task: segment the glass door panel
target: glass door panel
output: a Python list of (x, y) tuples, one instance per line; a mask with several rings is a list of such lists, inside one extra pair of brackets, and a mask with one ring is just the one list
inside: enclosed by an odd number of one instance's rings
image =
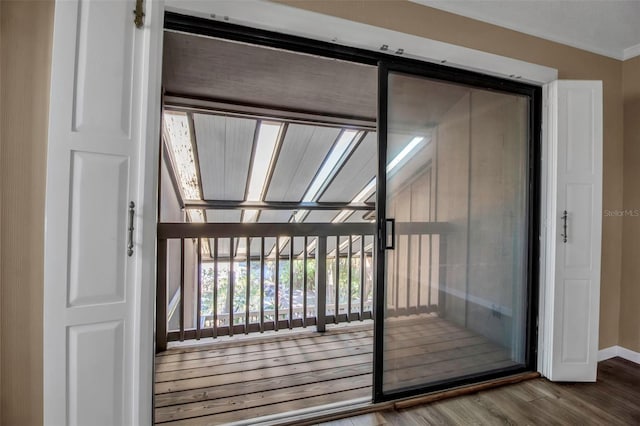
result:
[(386, 177), (386, 243), (389, 248), (385, 251), (382, 392), (388, 394), (419, 388), (444, 386), (496, 372), (525, 367), (527, 329), (528, 185), (529, 97), (481, 89), (390, 71), (387, 80)]

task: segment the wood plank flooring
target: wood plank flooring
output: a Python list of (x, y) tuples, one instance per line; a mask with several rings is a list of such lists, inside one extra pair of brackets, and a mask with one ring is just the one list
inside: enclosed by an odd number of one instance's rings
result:
[[(260, 417), (357, 399), (366, 399), (371, 397), (373, 337), (372, 322), (337, 326), (320, 335), (312, 327), (306, 332), (274, 334), (253, 339), (221, 338), (212, 344), (173, 348), (156, 356), (155, 391), (155, 423), (170, 425), (213, 425), (254, 419)], [(387, 368), (385, 372), (385, 386), (394, 387), (441, 380), (454, 376), (476, 372), (480, 369), (490, 369), (513, 365), (506, 352), (482, 337), (430, 314), (389, 321), (387, 327), (385, 356)]]
[(391, 410), (352, 417), (319, 424), (323, 426), (371, 426), (394, 425), (412, 426), (431, 425), (608, 425), (640, 425), (640, 365), (617, 357), (600, 363), (598, 367), (598, 379), (596, 383), (553, 383), (543, 378), (530, 380), (515, 384), (401, 410)]

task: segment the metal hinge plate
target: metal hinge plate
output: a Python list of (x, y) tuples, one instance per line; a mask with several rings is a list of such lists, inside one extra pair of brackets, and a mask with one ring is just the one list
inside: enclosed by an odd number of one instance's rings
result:
[(145, 15), (143, 11), (143, 0), (136, 0), (136, 7), (134, 11), (133, 12), (135, 16), (134, 21), (136, 28), (142, 28), (144, 23), (144, 17)]

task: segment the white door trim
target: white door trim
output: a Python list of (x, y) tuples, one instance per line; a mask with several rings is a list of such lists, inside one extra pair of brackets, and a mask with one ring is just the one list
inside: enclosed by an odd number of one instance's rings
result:
[(134, 418), (138, 419), (138, 425), (151, 425), (153, 421), (153, 391), (155, 340), (156, 261), (156, 248), (158, 208), (158, 195), (161, 117), (162, 58), (163, 46), (164, 16), (164, 0), (151, 0), (146, 2), (145, 15), (145, 26), (149, 28), (145, 42), (145, 51), (148, 56), (145, 62), (147, 69), (143, 71), (148, 77), (143, 91), (141, 127), (147, 136), (145, 143), (140, 148), (138, 199), (142, 206), (141, 225), (137, 232), (137, 237), (143, 247), (141, 260), (138, 264), (137, 297), (138, 314), (134, 347), (137, 351), (134, 358), (139, 368), (133, 380), (134, 396), (137, 400), (134, 406)]
[(552, 314), (549, 309), (553, 304), (553, 284), (555, 280), (555, 239), (548, 237), (556, 225), (555, 216), (557, 193), (557, 157), (553, 148), (553, 139), (551, 135), (556, 133), (557, 127), (554, 117), (556, 105), (550, 105), (549, 99), (556, 99), (555, 92), (558, 88), (550, 83), (543, 86), (543, 101), (541, 143), (541, 161), (540, 233), (539, 293), (538, 332), (538, 348), (537, 371), (544, 375), (550, 363), (551, 352), (546, 349), (551, 347)]

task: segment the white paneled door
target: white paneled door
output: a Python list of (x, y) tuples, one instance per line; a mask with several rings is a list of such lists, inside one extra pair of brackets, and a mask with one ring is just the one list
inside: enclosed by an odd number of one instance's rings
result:
[(544, 307), (546, 324), (542, 373), (552, 380), (563, 381), (595, 381), (597, 367), (600, 279), (602, 199), (602, 83), (598, 81), (557, 81), (548, 86), (549, 116), (549, 148), (546, 158), (550, 170), (547, 190), (552, 196), (548, 199), (547, 260)]
[[(144, 358), (152, 339), (152, 330), (143, 333), (148, 321), (141, 317), (142, 292), (150, 288), (143, 262), (153, 257), (153, 244), (141, 244), (153, 234), (142, 228), (144, 215), (152, 217), (155, 207), (143, 189), (153, 171), (145, 168), (146, 142), (155, 133), (148, 119), (150, 103), (158, 103), (155, 85), (157, 78), (149, 78), (151, 58), (159, 55), (158, 39), (148, 23), (138, 30), (133, 23), (135, 1), (68, 0), (56, 2), (53, 50), (46, 204), (44, 337), (44, 393), (45, 425), (136, 425), (150, 417), (150, 403), (137, 397), (152, 389), (142, 381), (140, 360)], [(149, 413), (140, 413), (148, 404)], [(152, 15), (150, 3), (145, 13)]]

